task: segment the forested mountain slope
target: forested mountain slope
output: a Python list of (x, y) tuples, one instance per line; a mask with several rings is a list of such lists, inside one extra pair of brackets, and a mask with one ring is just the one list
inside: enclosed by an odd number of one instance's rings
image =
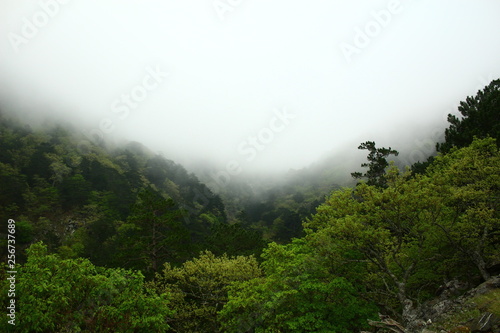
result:
[[(82, 142), (67, 129), (57, 126), (45, 131), (34, 130), (2, 116), (0, 123), (0, 209), (3, 262), (7, 263), (0, 272), (1, 301), (8, 314), (0, 324), (1, 331), (40, 332), (328, 332), (390, 331), (403, 333), (424, 332), (498, 332), (500, 324), (499, 282), (500, 266), (500, 156), (497, 124), (500, 117), (500, 80), (496, 80), (461, 105), (462, 119), (450, 117), (450, 125), (445, 134), (446, 141), (438, 144), (439, 154), (404, 171), (386, 159), (397, 152), (389, 148), (378, 148), (370, 140), (359, 146), (369, 151), (366, 172), (354, 174), (362, 180), (355, 186), (333, 190), (324, 201), (308, 213), (307, 208), (315, 194), (299, 179), (281, 188), (266, 190), (258, 202), (245, 203), (239, 223), (229, 224), (221, 199), (181, 167), (135, 143), (118, 149)], [(278, 242), (264, 243), (259, 232), (241, 225), (253, 220), (264, 221), (258, 228), (274, 233), (283, 216), (302, 209), (308, 217), (298, 216), (300, 226)], [(245, 220), (245, 214), (255, 214), (254, 218)]]
[[(55, 124), (51, 129), (37, 130), (0, 114), (0, 216), (2, 223), (2, 235), (7, 229), (6, 220), (16, 217), (18, 232), (22, 236), (20, 246), (43, 240), (51, 251), (56, 251), (67, 257), (89, 257), (95, 264), (135, 268), (155, 271), (156, 267), (166, 261), (180, 263), (196, 254), (199, 250), (210, 249), (236, 254), (253, 253), (262, 243), (255, 232), (227, 224), (224, 206), (220, 198), (180, 165), (150, 151), (139, 143), (130, 143), (123, 147), (106, 148), (105, 143), (97, 145), (74, 133), (71, 128)], [(148, 213), (150, 219), (158, 223), (160, 236), (150, 236), (152, 225), (140, 225)], [(247, 236), (254, 244), (231, 240), (229, 234), (237, 238)], [(158, 249), (146, 249), (149, 241), (159, 242)], [(133, 255), (124, 249), (138, 248), (139, 252)], [(220, 233), (225, 233), (229, 237), (221, 240)]]

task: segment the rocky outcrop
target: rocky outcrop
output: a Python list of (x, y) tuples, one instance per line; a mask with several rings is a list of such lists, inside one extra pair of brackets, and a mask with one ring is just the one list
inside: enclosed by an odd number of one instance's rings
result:
[(380, 315), (380, 321), (369, 321), (370, 325), (380, 332), (413, 333), (500, 333), (500, 274), (492, 278), (478, 286), (464, 293), (469, 286), (458, 281), (451, 281), (441, 287), (439, 297), (422, 305), (418, 309), (418, 317), (404, 327), (400, 324), (387, 316)]
[[(457, 292), (463, 291), (464, 285), (457, 282), (450, 283), (449, 287), (435, 300), (423, 305), (421, 309), (422, 317), (433, 323), (425, 328), (432, 331), (441, 333), (450, 332), (460, 332), (469, 333), (477, 332), (490, 333), (500, 333), (499, 327), (500, 323), (500, 314), (497, 309), (500, 308), (500, 299), (496, 296), (500, 294), (500, 275), (490, 278), (489, 280), (457, 297)], [(478, 302), (483, 299), (486, 301)]]

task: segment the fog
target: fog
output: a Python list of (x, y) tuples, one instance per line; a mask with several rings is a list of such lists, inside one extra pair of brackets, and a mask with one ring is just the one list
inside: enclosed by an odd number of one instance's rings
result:
[(368, 140), (403, 151), (443, 132), (447, 114), (455, 111), (459, 102), (500, 76), (500, 2), (494, 0), (472, 1), (449, 0), (437, 1), (415, 0), (358, 1), (238, 0), (145, 1), (115, 0), (103, 1), (55, 0), (25, 1), (0, 0), (0, 108), (17, 112), (28, 120), (47, 116), (72, 123), (90, 139), (100, 137), (110, 141), (137, 141), (188, 167), (202, 164), (237, 174), (258, 171), (284, 171), (302, 168), (340, 151), (355, 150), (360, 142)]

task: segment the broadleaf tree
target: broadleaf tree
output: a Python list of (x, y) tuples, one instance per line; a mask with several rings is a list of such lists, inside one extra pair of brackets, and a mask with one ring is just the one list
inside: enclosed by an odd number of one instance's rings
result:
[[(12, 331), (19, 332), (140, 332), (163, 332), (169, 329), (167, 322), (172, 313), (167, 296), (158, 294), (145, 287), (144, 278), (141, 273), (127, 270), (96, 267), (86, 259), (62, 259), (54, 254), (48, 254), (46, 246), (42, 243), (37, 243), (28, 248), (28, 261), (18, 269), (15, 294), (17, 309), (15, 325), (8, 324), (6, 320), (0, 321), (0, 329), (4, 332)], [(9, 281), (2, 278), (2, 291)], [(3, 304), (8, 293), (2, 293)]]

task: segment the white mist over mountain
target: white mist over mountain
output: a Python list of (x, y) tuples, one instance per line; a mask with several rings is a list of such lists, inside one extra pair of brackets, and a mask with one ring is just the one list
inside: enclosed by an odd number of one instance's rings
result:
[(18, 1), (0, 0), (0, 107), (22, 113), (29, 117), (48, 115), (73, 123), (91, 138), (139, 141), (170, 158), (186, 165), (204, 163), (233, 174), (265, 170), (280, 171), (304, 167), (332, 152), (350, 147), (355, 150), (359, 142), (369, 140), (400, 150), (445, 129), (447, 113), (455, 111), (459, 102), (500, 76), (500, 19), (500, 1), (429, 1), (423, 0), (355, 1), (324, 1), (306, 2), (293, 0), (259, 1), (238, 0), (140, 1), (123, 0), (95, 1), (60, 0)]

